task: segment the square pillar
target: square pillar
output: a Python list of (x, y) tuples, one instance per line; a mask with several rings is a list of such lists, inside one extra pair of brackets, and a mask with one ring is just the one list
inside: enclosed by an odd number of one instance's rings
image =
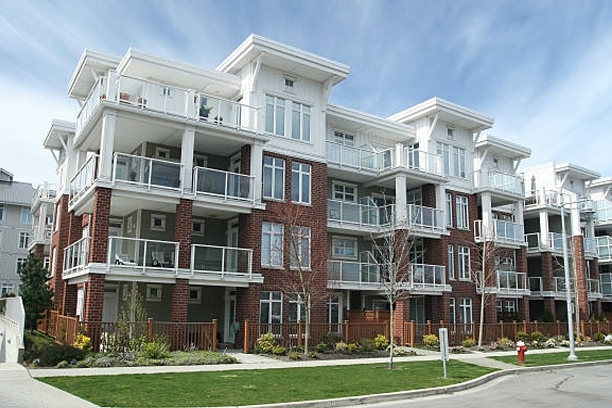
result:
[(172, 293), (171, 316), (171, 323), (172, 321), (170, 343), (172, 350), (183, 349), (186, 345), (186, 332), (184, 324), (187, 320), (188, 308), (188, 292), (189, 280), (185, 279), (177, 278)]
[(94, 195), (93, 212), (90, 218), (89, 263), (107, 263), (108, 241), (108, 233), (110, 213), (112, 190), (107, 188), (97, 187)]
[(178, 260), (178, 268), (185, 269), (190, 269), (191, 265), (191, 244), (192, 222), (193, 200), (181, 199), (179, 203), (176, 207), (175, 232), (175, 236), (174, 237), (175, 241), (179, 243)]

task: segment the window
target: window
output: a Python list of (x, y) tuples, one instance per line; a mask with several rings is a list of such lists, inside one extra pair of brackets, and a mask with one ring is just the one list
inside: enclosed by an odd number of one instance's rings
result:
[(447, 138), (450, 140), (454, 140), (454, 128), (452, 127), (447, 127)]
[(454, 247), (451, 243), (448, 246), (448, 278), (452, 280), (456, 279), (455, 278), (455, 270), (454, 251)]
[(27, 263), (27, 258), (26, 258), (21, 257), (16, 259), (16, 272), (18, 273), (23, 266)]
[(285, 118), (285, 99), (280, 98), (266, 94), (266, 108), (265, 127), (265, 131), (280, 136), (284, 136)]
[(310, 204), (311, 178), (311, 166), (307, 164), (293, 162), (292, 165), (291, 195), (291, 197), (293, 202), (305, 204)]
[(0, 298), (4, 297), (8, 294), (15, 294), (15, 287), (13, 283), (3, 282), (0, 286)]
[(450, 176), (467, 179), (466, 172), (466, 149), (439, 142), (437, 144), (437, 154), (442, 157), (444, 174)]
[(277, 291), (260, 291), (260, 323), (266, 323), (270, 324), (275, 323), (282, 323), (282, 293)]
[(456, 196), (456, 220), (457, 228), (469, 229), (469, 217), (468, 198), (464, 196)]
[(204, 236), (205, 221), (201, 219), (193, 219), (192, 222), (192, 235), (195, 236)]
[(470, 251), (469, 247), (465, 246), (458, 246), (458, 264), (459, 272), (458, 270), (460, 280), (470, 280)]
[(147, 284), (146, 287), (146, 301), (151, 302), (161, 302), (162, 298), (162, 285), (152, 284)]
[(284, 79), (285, 91), (290, 92), (294, 92), (295, 79), (286, 77)]
[[(340, 296), (336, 295), (332, 295), (328, 298), (327, 305), (327, 320), (328, 324), (336, 324), (342, 322), (341, 310), (342, 312)], [(330, 327), (331, 332), (334, 328)]]
[(289, 301), (289, 322), (305, 321), (305, 303), (302, 299), (301, 295), (298, 295)]
[(32, 224), (33, 220), (33, 217), (31, 212), (30, 209), (24, 208), (22, 208), (21, 213), (21, 223), (24, 224)]
[(452, 196), (450, 193), (446, 193), (446, 226), (452, 228), (453, 226), (453, 221), (452, 214), (453, 216), (452, 205)]
[(262, 266), (275, 267), (282, 267), (283, 263), (283, 225), (267, 222), (262, 222), (262, 236), (261, 259)]
[(170, 157), (170, 149), (168, 148), (156, 147), (155, 150), (155, 157), (161, 159), (169, 159)]
[(43, 260), (43, 267), (47, 269), (48, 271), (50, 268), (50, 258), (49, 256), (45, 256)]
[(341, 131), (334, 131), (334, 141), (337, 143), (347, 147), (353, 147), (354, 145), (354, 136)]
[(3, 204), (0, 204), (0, 222), (3, 218), (3, 208), (4, 210)]
[(285, 180), (285, 161), (281, 159), (264, 156), (263, 163), (263, 194), (264, 198), (279, 200), (284, 200)]
[(311, 110), (310, 106), (295, 102), (293, 102), (292, 119), (292, 138), (296, 140), (310, 141), (310, 130)]
[(472, 323), (472, 298), (461, 298), (459, 308), (459, 323), (462, 324), (467, 325)]
[(19, 235), (19, 239), (18, 248), (21, 249), (27, 249), (29, 244), (29, 233), (27, 232), (20, 232)]
[(333, 199), (338, 200), (349, 202), (357, 202), (357, 190), (356, 185), (333, 182), (332, 188), (333, 190)]
[(451, 325), (455, 325), (456, 323), (456, 311), (455, 298), (451, 296), (450, 301), (449, 307), (450, 311), (450, 323)]
[(311, 265), (310, 262), (310, 251), (311, 231), (309, 227), (293, 226), (292, 229), (292, 237), (290, 257), (290, 264), (291, 268), (296, 268), (309, 269)]
[(188, 289), (188, 303), (195, 304), (200, 304), (201, 302), (201, 296), (202, 290), (201, 292), (202, 287), (194, 287), (190, 286)]
[(333, 237), (332, 242), (333, 258), (357, 259), (357, 240), (352, 238), (337, 237)]
[[(154, 231), (165, 231), (166, 229), (166, 217), (167, 216), (163, 215), (152, 214), (151, 217), (151, 230)], [(129, 225), (129, 221), (128, 219), (128, 223)]]

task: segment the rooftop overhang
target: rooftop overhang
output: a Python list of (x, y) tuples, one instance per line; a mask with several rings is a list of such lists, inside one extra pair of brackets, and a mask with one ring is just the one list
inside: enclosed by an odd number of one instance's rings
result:
[(495, 154), (515, 160), (521, 160), (530, 157), (531, 153), (531, 149), (500, 138), (495, 137), (487, 134), (478, 138), (475, 145), (476, 149), (487, 149), (490, 153)]
[(595, 180), (593, 180), (588, 183), (588, 187), (591, 188), (607, 188), (612, 187), (612, 177), (602, 177), (604, 178), (599, 178)]
[(68, 90), (68, 97), (75, 99), (82, 100), (86, 99), (95, 83), (96, 83), (99, 77), (105, 76), (108, 70), (115, 69), (120, 61), (120, 57), (109, 55), (86, 49), (85, 49), (78, 63), (69, 83)]
[(261, 64), (273, 67), (288, 74), (309, 79), (321, 83), (327, 83), (332, 86), (338, 83), (347, 77), (350, 71), (348, 66), (334, 61), (266, 38), (252, 34), (241, 44), (217, 67), (218, 71), (235, 74), (248, 64), (259, 59)]
[(414, 126), (396, 122), (369, 114), (353, 110), (337, 105), (327, 105), (327, 123), (344, 131), (358, 133), (366, 133), (389, 140), (408, 144), (414, 141), (416, 136)]
[(181, 62), (174, 61), (132, 49), (130, 48), (117, 66), (117, 74), (164, 83), (186, 89), (192, 89), (228, 99), (232, 99), (239, 94), (241, 86), (240, 78), (234, 75)]
[(588, 181), (595, 180), (600, 178), (600, 174), (596, 172), (586, 168), (570, 163), (563, 163), (556, 166), (556, 173), (565, 177), (569, 177), (580, 180)]
[(389, 119), (395, 121), (405, 123), (409, 123), (422, 118), (437, 115), (439, 120), (449, 124), (475, 132), (481, 131), (492, 127), (495, 120), (491, 118), (459, 105), (435, 97), (390, 116)]
[(51, 150), (61, 150), (66, 148), (65, 144), (68, 138), (75, 134), (75, 124), (72, 122), (70, 122), (54, 119), (48, 132), (43, 142), (43, 148)]

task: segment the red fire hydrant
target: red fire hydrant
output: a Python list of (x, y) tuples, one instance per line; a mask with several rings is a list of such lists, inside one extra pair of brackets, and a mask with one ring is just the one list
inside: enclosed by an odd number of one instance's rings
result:
[(525, 361), (525, 354), (527, 350), (527, 348), (524, 342), (519, 340), (516, 344), (516, 348), (518, 357), (518, 363), (522, 365)]

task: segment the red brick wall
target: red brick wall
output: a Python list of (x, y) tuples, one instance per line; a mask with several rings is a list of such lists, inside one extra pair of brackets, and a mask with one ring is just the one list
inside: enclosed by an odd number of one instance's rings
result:
[(404, 322), (410, 321), (410, 301), (411, 300), (407, 299), (396, 301), (394, 312), (394, 343), (400, 345), (404, 345), (408, 343), (409, 339), (404, 338), (404, 329), (403, 331)]
[(75, 316), (76, 312), (77, 300), (77, 285), (69, 285), (68, 281), (64, 281), (64, 295), (63, 304), (61, 310), (63, 315), (71, 316)]
[(541, 254), (543, 285), (543, 290), (548, 291), (552, 291), (554, 287), (554, 282), (553, 275), (554, 277), (553, 266), (553, 262), (552, 253), (546, 252)]
[(108, 232), (112, 189), (97, 187), (94, 194), (93, 211), (90, 217), (90, 235), (89, 258), (89, 262), (100, 263), (107, 263), (108, 241)]
[(88, 277), (85, 296), (85, 313), (84, 320), (91, 322), (100, 322), (102, 319), (103, 311), (104, 289), (105, 276), (101, 274), (89, 274)]
[[(177, 278), (172, 292), (171, 321), (174, 322), (182, 323), (187, 321), (188, 309), (188, 294), (189, 280), (185, 279)], [(181, 349), (187, 346), (185, 336), (185, 330), (181, 330), (179, 326), (173, 326), (171, 332), (171, 337), (170, 341), (172, 350)]]
[(178, 268), (190, 268), (191, 258), (191, 244), (192, 222), (192, 217), (193, 203), (191, 200), (181, 199), (179, 204), (176, 207), (175, 236), (175, 241), (179, 243), (179, 253)]
[(586, 263), (584, 252), (583, 236), (574, 236), (573, 239), (575, 256), (576, 278), (576, 282), (578, 294), (577, 302), (580, 319), (584, 321), (588, 320), (589, 316), (589, 308), (587, 284)]

